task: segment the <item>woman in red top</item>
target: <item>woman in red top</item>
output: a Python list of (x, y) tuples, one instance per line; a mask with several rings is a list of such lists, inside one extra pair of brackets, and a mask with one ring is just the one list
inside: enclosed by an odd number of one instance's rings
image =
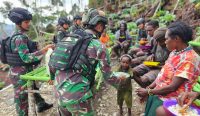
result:
[(200, 59), (198, 55), (188, 44), (188, 42), (192, 40), (192, 30), (189, 26), (182, 22), (173, 22), (168, 28), (165, 37), (166, 37), (166, 41), (165, 42), (167, 47), (171, 52), (168, 59), (165, 63), (165, 64), (162, 68), (155, 81), (149, 86), (145, 89), (146, 88), (138, 88), (137, 93), (141, 98), (145, 99), (143, 98), (149, 97), (148, 98), (145, 110), (145, 116), (164, 116), (166, 115), (162, 106), (164, 100), (169, 99), (175, 99), (180, 93), (184, 92), (188, 92), (192, 91), (192, 86), (197, 82), (198, 76), (200, 73)]

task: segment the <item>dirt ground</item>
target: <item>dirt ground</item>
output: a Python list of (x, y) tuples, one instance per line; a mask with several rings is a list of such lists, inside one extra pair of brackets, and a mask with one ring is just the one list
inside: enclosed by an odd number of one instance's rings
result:
[[(93, 101), (94, 105), (95, 113), (96, 111), (96, 116), (118, 116), (118, 111), (117, 100), (117, 92), (115, 88), (105, 83), (102, 83), (101, 86), (100, 90), (96, 93)], [(0, 90), (0, 116), (4, 116), (2, 115), (9, 116), (17, 116), (15, 108), (14, 99), (14, 93), (13, 88), (10, 84), (10, 86)], [(133, 90), (132, 95), (133, 95), (132, 99), (133, 103), (132, 108), (132, 116), (142, 116), (144, 111), (145, 103), (140, 103), (138, 98), (135, 92), (136, 87), (140, 87), (133, 81), (135, 80), (132, 80), (132, 84)], [(54, 97), (53, 93), (49, 95), (45, 94), (40, 94), (43, 96), (47, 103), (53, 103), (54, 105), (54, 107), (42, 113), (39, 113), (36, 115), (41, 116), (55, 116), (58, 114), (57, 110), (57, 106), (56, 101)], [(42, 91), (53, 91), (53, 86), (47, 85), (47, 83), (42, 83), (40, 89)], [(123, 107), (124, 112), (124, 116), (128, 115), (127, 114), (127, 109), (125, 103)], [(118, 64), (115, 62), (111, 63), (114, 64)], [(7, 81), (9, 82), (9, 78)]]
[[(96, 99), (95, 100), (97, 104), (96, 107), (96, 115), (99, 116), (118, 116), (119, 114), (119, 112), (117, 102), (117, 92), (115, 88), (107, 84), (106, 84), (100, 89), (102, 89), (101, 93), (101, 97)], [(145, 103), (140, 103), (138, 98), (135, 92), (136, 87), (138, 87), (138, 86), (133, 80), (132, 82), (132, 86), (133, 88), (132, 97), (133, 95), (132, 100), (132, 116), (143, 116), (144, 109), (145, 107)], [(128, 115), (127, 114), (127, 108), (125, 104), (125, 102), (123, 106), (124, 116)]]
[[(115, 88), (107, 84), (103, 84), (100, 91), (97, 94), (95, 99), (94, 100), (94, 107), (96, 112), (96, 116), (118, 116), (118, 108), (116, 100), (116, 93), (117, 93)], [(0, 115), (3, 116), (3, 115), (8, 116), (16, 116), (16, 114), (13, 96), (14, 95), (13, 92), (12, 86), (11, 86), (4, 90), (1, 90), (0, 93)], [(132, 115), (135, 116), (142, 116), (143, 110), (144, 112), (144, 102), (142, 105), (139, 101), (137, 96), (134, 91), (135, 87), (139, 86), (134, 82), (132, 83), (133, 87), (133, 100)], [(53, 95), (46, 95), (42, 94), (42, 95), (48, 103), (53, 103), (54, 105), (54, 107), (47, 111), (43, 113), (39, 113), (38, 116), (56, 116), (57, 112), (57, 107), (55, 99)], [(41, 88), (41, 91), (51, 91), (53, 90), (52, 86), (51, 86), (44, 84), (43, 84)], [(126, 116), (127, 112), (125, 104), (124, 105), (124, 116)]]
[(5, 86), (8, 86), (10, 83), (11, 85), (11, 83), (8, 77), (8, 71), (4, 71), (0, 70), (0, 80), (1, 82), (5, 82)]

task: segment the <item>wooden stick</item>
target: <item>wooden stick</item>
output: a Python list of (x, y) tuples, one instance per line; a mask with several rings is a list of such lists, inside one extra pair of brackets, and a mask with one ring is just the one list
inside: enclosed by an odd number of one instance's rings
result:
[(174, 14), (176, 9), (177, 9), (178, 5), (180, 0), (177, 0), (177, 1), (172, 13)]
[[(36, 108), (35, 103), (34, 97), (33, 93), (28, 93), (29, 109), (29, 116), (37, 116)], [(33, 88), (29, 87), (28, 86), (28, 90), (31, 90)]]
[(153, 15), (153, 18), (155, 16), (161, 5), (162, 1), (160, 0), (158, 5)]
[(30, 90), (25, 90), (25, 92), (32, 93), (36, 93), (45, 94), (52, 95), (54, 93), (50, 91), (42, 91), (36, 90), (32, 90), (28, 89)]

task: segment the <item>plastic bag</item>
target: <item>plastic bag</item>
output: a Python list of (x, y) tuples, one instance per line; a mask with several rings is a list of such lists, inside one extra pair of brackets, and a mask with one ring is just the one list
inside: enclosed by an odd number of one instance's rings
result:
[(53, 51), (51, 48), (49, 48), (45, 56), (45, 64), (47, 73), (50, 77), (50, 72), (48, 64), (49, 63), (50, 57)]

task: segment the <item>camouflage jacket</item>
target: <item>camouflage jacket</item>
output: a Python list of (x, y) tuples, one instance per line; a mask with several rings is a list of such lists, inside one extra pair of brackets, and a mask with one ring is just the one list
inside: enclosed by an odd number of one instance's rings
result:
[(56, 36), (56, 41), (59, 42), (68, 34), (70, 33), (68, 32), (64, 29), (64, 28), (59, 26), (58, 29)]
[[(27, 43), (28, 41), (27, 40), (28, 36), (23, 32), (19, 30), (17, 30), (14, 34), (18, 33), (22, 33), (22, 35), (17, 35), (12, 38), (11, 43), (11, 48), (14, 53), (18, 53), (21, 58), (24, 61), (22, 62), (28, 63), (32, 63), (32, 62), (41, 60), (42, 56), (42, 52), (41, 51), (37, 51), (33, 53), (30, 53), (28, 48)], [(10, 73), (12, 75), (14, 75), (18, 76), (22, 74), (25, 74), (27, 72), (32, 71), (33, 67), (32, 65), (30, 66), (11, 66)]]
[(71, 28), (71, 32), (73, 32), (78, 29), (83, 29), (81, 26), (77, 25), (73, 25)]
[[(56, 70), (55, 75), (55, 84), (54, 82), (56, 92), (56, 96), (59, 101), (58, 102), (61, 106), (65, 107), (68, 105), (80, 103), (82, 101), (84, 101), (92, 97), (94, 95), (93, 94), (90, 87), (90, 81), (84, 76), (80, 73), (78, 73), (72, 70), (63, 71), (59, 70)], [(100, 43), (101, 42), (97, 39), (92, 39), (86, 51), (86, 55), (88, 56), (89, 62), (93, 65), (95, 65), (95, 61), (98, 61), (98, 64), (103, 74), (104, 79), (110, 84), (117, 88), (118, 88), (120, 81), (120, 79), (111, 76), (112, 74), (110, 64), (110, 60), (108, 51), (104, 45)], [(73, 45), (75, 40), (73, 38), (69, 38), (66, 40), (70, 43), (70, 41)], [(87, 68), (83, 70), (88, 70), (87, 67), (83, 66), (81, 66)], [(69, 54), (65, 54), (67, 58), (69, 55)], [(96, 77), (91, 77), (94, 78)]]

